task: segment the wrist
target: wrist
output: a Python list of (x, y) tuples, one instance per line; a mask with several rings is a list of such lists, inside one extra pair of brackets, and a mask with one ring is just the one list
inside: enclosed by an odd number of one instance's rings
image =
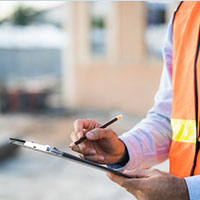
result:
[(190, 200), (186, 182), (184, 178), (177, 177), (173, 175), (170, 174), (170, 175), (172, 178), (169, 183), (170, 187), (168, 190), (168, 191), (171, 190), (172, 196), (173, 198), (171, 199), (184, 200)]
[(182, 196), (187, 200), (191, 199), (189, 197), (189, 193), (186, 181), (184, 178), (182, 178), (183, 182), (182, 180), (183, 184), (183, 189), (184, 191)]
[(113, 164), (115, 164), (123, 166), (126, 165), (126, 164), (129, 160), (129, 156), (127, 147), (126, 146), (122, 140), (120, 139), (118, 140), (121, 142), (122, 148), (123, 149), (121, 155), (116, 163)]

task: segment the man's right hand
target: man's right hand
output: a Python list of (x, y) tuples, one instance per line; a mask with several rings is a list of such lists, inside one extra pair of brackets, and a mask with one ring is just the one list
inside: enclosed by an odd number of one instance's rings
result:
[[(74, 130), (71, 135), (72, 142), (70, 146), (71, 149), (79, 153), (81, 158), (95, 162), (103, 164), (112, 164), (116, 163), (121, 162), (126, 154), (125, 147), (124, 143), (120, 140), (118, 138), (116, 134), (109, 128), (104, 129), (100, 128), (97, 128), (101, 126), (102, 125), (97, 122), (92, 120), (87, 120), (79, 119), (74, 122)], [(88, 139), (78, 145), (75, 145), (74, 142), (84, 136)]]

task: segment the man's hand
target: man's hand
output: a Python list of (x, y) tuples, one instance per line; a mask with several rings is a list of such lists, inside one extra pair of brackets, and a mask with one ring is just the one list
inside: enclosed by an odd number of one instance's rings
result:
[(186, 184), (184, 179), (183, 178), (179, 178), (170, 174), (162, 172), (158, 170), (154, 169), (137, 169), (133, 170), (129, 170), (124, 172), (126, 174), (134, 178), (126, 178), (115, 175), (111, 173), (107, 173), (107, 175), (110, 179), (126, 189), (126, 190), (132, 194), (139, 200), (189, 200), (189, 197)]
[[(105, 164), (111, 164), (119, 162), (124, 159), (124, 157), (126, 154), (125, 147), (122, 141), (118, 139), (116, 135), (112, 130), (108, 128), (105, 129), (97, 128), (101, 126), (98, 122), (91, 120), (76, 120), (74, 123), (74, 130), (71, 135), (72, 142), (70, 146), (71, 149), (79, 153), (82, 158), (95, 162)], [(85, 134), (87, 138), (88, 139), (78, 145), (75, 145), (74, 142), (84, 136)]]

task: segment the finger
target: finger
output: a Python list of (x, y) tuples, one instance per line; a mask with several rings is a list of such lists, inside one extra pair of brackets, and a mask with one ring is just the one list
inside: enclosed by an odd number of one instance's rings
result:
[(77, 139), (81, 138), (82, 137), (83, 137), (84, 121), (83, 123), (84, 120), (81, 120), (79, 119), (77, 120), (73, 123), (74, 127), (74, 131), (77, 135)]
[(118, 184), (123, 187), (124, 185), (125, 178), (114, 174), (110, 172), (109, 172), (106, 174), (109, 178), (110, 179), (114, 182)]
[(107, 176), (114, 182), (118, 184), (122, 187), (123, 187), (127, 190), (129, 191), (131, 189), (133, 193), (134, 189), (135, 191), (139, 189), (140, 189), (142, 184), (140, 183), (142, 182), (140, 178), (127, 178), (119, 176), (109, 172), (108, 174), (107, 172)]
[(72, 142), (69, 147), (73, 150), (76, 151), (76, 146), (78, 146), (79, 149), (80, 147), (80, 150), (84, 150), (86, 147), (86, 146), (83, 142), (78, 145), (75, 145), (75, 143), (74, 142), (78, 140), (77, 134), (73, 131), (71, 134), (71, 138)]
[(149, 169), (144, 169), (136, 168), (138, 169), (129, 170), (125, 170), (124, 173), (129, 176), (135, 178), (146, 178), (150, 176), (149, 173), (150, 172)]
[(82, 142), (81, 144), (77, 145), (76, 145), (73, 143), (71, 143), (69, 147), (72, 148), (70, 149), (77, 152), (84, 153), (85, 152), (87, 148), (85, 144)]
[(87, 160), (101, 164), (104, 164), (104, 157), (101, 155), (83, 155), (83, 157), (86, 161)]
[[(76, 133), (76, 132), (73, 131), (71, 134), (71, 138), (72, 142), (70, 145), (70, 147), (73, 151), (74, 150), (74, 146), (76, 146), (78, 145), (75, 145), (75, 141), (79, 140), (78, 139), (78, 137)], [(83, 142), (79, 144), (78, 147), (82, 150), (83, 150), (87, 147), (86, 146)]]
[(79, 119), (75, 121), (74, 124), (74, 131), (79, 134), (78, 135), (79, 138), (83, 137), (84, 133), (83, 135), (83, 131), (84, 129), (88, 129), (90, 130), (95, 128), (99, 126), (100, 126), (100, 124), (93, 120), (87, 120)]
[(84, 159), (82, 154), (78, 154), (81, 159)]
[(75, 145), (71, 147), (72, 150), (81, 154), (86, 155), (90, 155), (91, 156), (96, 154), (96, 150), (92, 148), (87, 148), (83, 150), (81, 149), (76, 145)]
[[(83, 142), (78, 145), (75, 145), (74, 142), (72, 142), (69, 147), (72, 149), (70, 150), (72, 150), (79, 153), (92, 155), (96, 154), (96, 150), (95, 149), (86, 147), (85, 143)], [(71, 137), (72, 141), (76, 141), (77, 139), (76, 133), (74, 132), (72, 132)]]
[(88, 140), (97, 140), (105, 138), (108, 138), (112, 136), (113, 135), (113, 131), (110, 129), (106, 129), (97, 128), (93, 129), (93, 130), (86, 133), (86, 136)]
[(79, 139), (76, 132), (74, 130), (71, 134), (71, 137), (70, 135), (72, 142), (78, 141), (77, 140)]

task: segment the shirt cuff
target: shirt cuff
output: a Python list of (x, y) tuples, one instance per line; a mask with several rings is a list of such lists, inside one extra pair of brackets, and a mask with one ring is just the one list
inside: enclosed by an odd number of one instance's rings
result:
[(188, 190), (190, 200), (195, 200), (199, 199), (200, 195), (200, 175), (196, 175), (198, 176), (193, 176), (184, 178), (186, 182)]

